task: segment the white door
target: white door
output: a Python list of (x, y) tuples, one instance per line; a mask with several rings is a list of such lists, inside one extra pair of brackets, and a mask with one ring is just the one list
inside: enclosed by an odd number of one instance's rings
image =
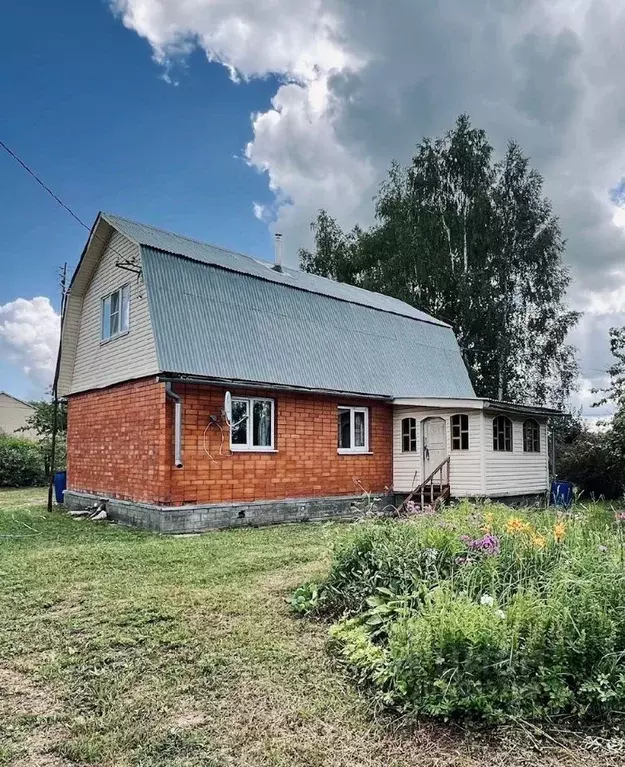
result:
[(423, 420), (423, 449), (424, 481), (431, 473), (448, 455), (446, 436), (446, 421), (442, 418), (434, 417)]

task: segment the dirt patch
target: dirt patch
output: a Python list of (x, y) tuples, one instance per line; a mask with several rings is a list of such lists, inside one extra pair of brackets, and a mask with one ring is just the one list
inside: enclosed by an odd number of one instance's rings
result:
[(65, 729), (55, 721), (60, 715), (62, 710), (58, 700), (46, 689), (38, 685), (27, 675), (14, 669), (0, 667), (0, 717), (12, 724), (7, 730), (14, 745), (15, 757), (11, 763), (11, 767), (68, 767), (70, 763), (50, 752), (66, 737)]
[(22, 744), (15, 760), (11, 763), (11, 767), (70, 767), (70, 762), (52, 753), (52, 749), (64, 739), (64, 731), (59, 727), (45, 727), (45, 729), (40, 728), (30, 733)]
[(181, 713), (175, 716), (172, 721), (172, 724), (175, 729), (186, 730), (192, 730), (200, 727), (204, 725), (206, 721), (206, 716), (202, 713), (198, 711), (186, 711), (188, 712)]
[(59, 709), (58, 701), (50, 692), (38, 686), (26, 675), (14, 670), (0, 667), (0, 712), (15, 715), (38, 716), (50, 716), (58, 713)]

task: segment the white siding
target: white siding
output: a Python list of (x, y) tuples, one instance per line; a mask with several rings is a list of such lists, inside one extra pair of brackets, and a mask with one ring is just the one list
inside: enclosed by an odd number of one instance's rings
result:
[(35, 431), (17, 431), (26, 426), (28, 418), (34, 414), (34, 409), (29, 405), (12, 397), (4, 392), (0, 392), (0, 433), (8, 434), (23, 438), (36, 439), (37, 435)]
[[(66, 319), (74, 324), (72, 330), (78, 325), (77, 345), (69, 392), (73, 393), (106, 386), (126, 380), (156, 373), (158, 368), (154, 339), (150, 321), (145, 287), (135, 274), (114, 265), (121, 257), (140, 263), (140, 251), (137, 245), (118, 232), (114, 231), (81, 302), (77, 301), (72, 307), (72, 312)], [(127, 283), (131, 286), (129, 333), (101, 343), (101, 298)], [(68, 384), (64, 382), (64, 390)], [(78, 313), (80, 318), (77, 324)]]
[(513, 452), (493, 451), (492, 423), (495, 413), (484, 413), (485, 425), (485, 457), (486, 493), (490, 496), (498, 496), (540, 493), (546, 491), (549, 485), (547, 431), (545, 423), (540, 423), (540, 453), (524, 453), (523, 448), (523, 423), (525, 419), (511, 418), (513, 425)]
[(72, 377), (78, 339), (83, 300), (82, 296), (72, 293), (68, 295), (62, 330), (62, 351), (57, 388), (60, 396), (65, 396), (70, 393), (72, 384)]
[[(451, 457), (450, 466), (450, 476), (451, 494), (455, 497), (485, 495), (482, 480), (482, 411), (469, 411), (408, 407), (395, 407), (394, 412), (393, 439), (393, 489), (397, 492), (409, 492), (423, 480), (422, 421), (429, 417), (445, 418), (448, 450)], [(451, 450), (451, 435), (450, 416), (465, 411), (469, 419), (469, 450), (465, 451)], [(404, 417), (413, 417), (417, 419), (417, 452), (402, 453), (401, 422)]]

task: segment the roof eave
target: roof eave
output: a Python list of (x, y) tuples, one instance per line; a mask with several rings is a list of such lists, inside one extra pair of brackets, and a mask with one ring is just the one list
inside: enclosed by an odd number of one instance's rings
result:
[(485, 400), (484, 409), (487, 410), (503, 413), (533, 415), (545, 417), (563, 417), (565, 413), (556, 409), (539, 406), (534, 406), (519, 404), (503, 402), (492, 400)]
[(190, 384), (219, 386), (239, 388), (285, 391), (290, 391), (310, 394), (378, 400), (388, 402), (392, 400), (392, 396), (362, 392), (352, 392), (310, 387), (246, 380), (193, 375), (168, 372), (158, 374), (157, 379), (164, 382), (176, 382)]
[(410, 406), (419, 407), (442, 408), (472, 409), (493, 411), (503, 413), (533, 415), (545, 417), (558, 417), (566, 415), (562, 411), (551, 408), (503, 402), (481, 398), (428, 397), (402, 397), (392, 399), (393, 404), (399, 406)]

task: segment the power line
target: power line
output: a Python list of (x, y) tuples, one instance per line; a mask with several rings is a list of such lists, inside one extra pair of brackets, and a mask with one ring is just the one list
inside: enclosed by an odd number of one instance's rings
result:
[(108, 242), (94, 232), (92, 232), (92, 228), (83, 221), (49, 186), (45, 184), (36, 172), (30, 167), (11, 149), (0, 139), (0, 147), (22, 167), (34, 180), (41, 187), (80, 225), (89, 232), (104, 245), (108, 245), (108, 247), (122, 259), (122, 264), (128, 264), (128, 258), (118, 251)]
[(81, 220), (78, 215), (55, 194), (27, 164), (0, 139), (0, 145), (31, 177), (62, 207), (83, 227), (89, 231), (90, 231), (90, 227)]

